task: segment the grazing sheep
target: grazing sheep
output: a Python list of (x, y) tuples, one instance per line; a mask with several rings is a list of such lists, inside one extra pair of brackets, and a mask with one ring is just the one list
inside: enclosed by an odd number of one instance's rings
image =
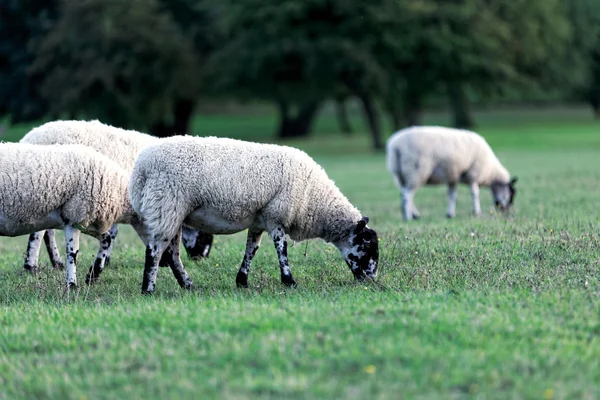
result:
[(0, 236), (17, 236), (48, 229), (65, 229), (67, 255), (66, 276), (68, 286), (76, 286), (76, 261), (78, 253), (80, 231), (99, 239), (101, 244), (98, 256), (101, 261), (90, 268), (86, 281), (95, 280), (102, 270), (108, 249), (112, 241), (110, 229), (116, 223), (130, 223), (141, 237), (145, 237), (142, 227), (129, 202), (128, 191), (129, 174), (108, 158), (88, 147), (81, 145), (57, 145), (41, 146), (22, 143), (0, 143)]
[(413, 201), (414, 191), (422, 185), (449, 184), (447, 217), (454, 217), (457, 194), (457, 183), (464, 183), (470, 185), (474, 215), (480, 215), (479, 186), (489, 186), (497, 208), (508, 211), (514, 200), (516, 178), (511, 179), (509, 173), (501, 164), (483, 137), (471, 131), (440, 127), (423, 126), (406, 128), (395, 133), (387, 140), (387, 169), (393, 175), (395, 182), (402, 194), (402, 210), (404, 219), (408, 220), (419, 217), (419, 213)]
[(173, 253), (178, 247), (180, 229), (183, 223), (205, 232), (216, 234), (231, 234), (248, 229), (245, 255), (236, 278), (237, 286), (248, 287), (248, 275), (252, 260), (260, 244), (263, 232), (267, 231), (274, 242), (278, 256), (282, 282), (290, 287), (295, 285), (288, 262), (286, 234), (296, 241), (313, 238), (321, 238), (334, 244), (340, 251), (357, 280), (376, 277), (378, 258), (378, 241), (376, 232), (366, 226), (368, 221), (346, 198), (318, 164), (304, 152), (290, 147), (255, 143), (223, 138), (173, 137), (142, 150), (132, 171), (129, 189), (133, 208), (141, 218), (148, 235), (142, 293), (154, 292), (159, 259), (166, 248), (172, 255), (171, 266), (181, 287), (190, 287), (191, 283), (181, 263)]
[[(136, 131), (123, 129), (104, 124), (96, 120), (92, 121), (64, 121), (60, 120), (46, 123), (33, 129), (22, 138), (20, 142), (41, 145), (68, 144), (81, 144), (90, 147), (111, 159), (127, 171), (131, 171), (137, 156), (143, 147), (160, 142), (158, 138)], [(52, 265), (56, 268), (62, 268), (63, 264), (52, 231), (47, 231), (45, 235), (43, 231), (30, 234), (24, 268), (31, 269), (37, 267), (42, 236), (45, 241)], [(184, 245), (189, 256), (193, 259), (197, 259), (208, 256), (213, 239), (212, 235), (205, 234), (189, 228), (183, 227)], [(106, 266), (110, 263), (110, 255), (118, 229), (115, 225), (110, 231), (112, 240), (107, 252)]]

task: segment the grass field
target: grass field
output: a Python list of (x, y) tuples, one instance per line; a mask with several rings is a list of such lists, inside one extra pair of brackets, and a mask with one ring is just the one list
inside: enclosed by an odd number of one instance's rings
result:
[[(482, 190), (483, 218), (472, 218), (468, 189), (460, 187), (456, 220), (445, 219), (445, 187), (422, 188), (415, 198), (423, 219), (406, 223), (401, 221), (399, 193), (385, 169), (384, 156), (365, 149), (366, 137), (358, 134), (349, 139), (333, 134), (293, 143), (313, 154), (347, 196), (370, 220), (382, 240), (378, 282), (357, 285), (336, 249), (320, 241), (296, 243), (289, 250), (291, 266), (299, 288), (282, 288), (273, 244), (265, 237), (250, 275), (251, 289), (237, 290), (234, 281), (245, 247), (245, 233), (217, 237), (210, 258), (196, 263), (183, 259), (197, 289), (190, 293), (180, 291), (170, 271), (160, 270), (156, 295), (141, 297), (143, 249), (128, 226), (121, 229), (110, 265), (98, 284), (65, 294), (63, 274), (45, 268), (37, 278), (21, 272), (26, 238), (0, 238), (0, 399), (229, 398), (352, 399), (449, 398), (600, 399), (600, 126), (582, 111), (535, 111), (527, 113), (491, 112), (479, 115), (479, 131), (488, 139), (507, 168), (519, 178), (515, 210), (508, 219), (493, 212), (491, 196)], [(194, 131), (205, 132), (242, 136), (244, 123), (237, 118), (198, 118)], [(94, 258), (96, 242), (84, 239), (79, 260), (79, 282)], [(28, 128), (18, 127), (4, 135), (15, 140)], [(321, 126), (334, 128), (332, 121), (320, 121)]]

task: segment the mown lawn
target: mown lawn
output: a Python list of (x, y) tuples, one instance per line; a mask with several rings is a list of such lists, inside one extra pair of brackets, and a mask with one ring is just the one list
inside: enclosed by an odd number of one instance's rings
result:
[[(445, 219), (445, 187), (422, 188), (415, 198), (423, 219), (406, 223), (401, 220), (399, 194), (385, 168), (384, 156), (365, 149), (366, 136), (357, 134), (349, 140), (335, 134), (294, 144), (307, 150), (321, 163), (351, 201), (365, 213), (380, 236), (381, 258), (377, 283), (356, 284), (335, 247), (319, 241), (296, 243), (288, 249), (298, 289), (282, 288), (273, 245), (266, 237), (253, 265), (250, 290), (236, 289), (234, 279), (244, 252), (245, 234), (218, 237), (210, 258), (196, 263), (183, 259), (198, 289), (190, 293), (180, 291), (170, 271), (161, 269), (155, 296), (140, 296), (143, 250), (130, 228), (122, 226), (111, 262), (98, 284), (65, 294), (63, 274), (45, 268), (36, 278), (21, 272), (26, 238), (0, 238), (0, 399), (32, 398), (71, 399), (158, 398), (345, 398), (352, 399), (441, 398), (521, 398), (544, 399), (600, 398), (600, 126), (583, 113), (499, 113), (482, 115), (479, 131), (486, 136), (507, 168), (519, 177), (516, 207), (509, 219), (494, 213), (490, 194), (482, 190), (483, 218), (471, 218), (468, 189), (460, 188), (456, 220)], [(95, 254), (95, 241), (85, 239), (79, 256), (80, 283)]]

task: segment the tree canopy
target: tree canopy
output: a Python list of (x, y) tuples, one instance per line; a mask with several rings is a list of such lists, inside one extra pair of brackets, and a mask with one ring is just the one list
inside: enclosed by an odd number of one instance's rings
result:
[(99, 118), (113, 124), (146, 129), (160, 136), (186, 132), (198, 99), (232, 98), (273, 103), (281, 118), (276, 133), (282, 138), (307, 135), (323, 104), (335, 98), (340, 116), (345, 116), (343, 102), (350, 97), (358, 99), (370, 128), (375, 149), (383, 147), (379, 109), (388, 114), (395, 128), (420, 123), (421, 110), (433, 99), (445, 101), (453, 112), (455, 126), (473, 126), (469, 105), (473, 98), (495, 98), (507, 92), (548, 91), (566, 98), (586, 99), (600, 111), (600, 4), (595, 0), (449, 0), (304, 0), (108, 0), (7, 0), (0, 12), (0, 114), (9, 114), (14, 121), (61, 115)]

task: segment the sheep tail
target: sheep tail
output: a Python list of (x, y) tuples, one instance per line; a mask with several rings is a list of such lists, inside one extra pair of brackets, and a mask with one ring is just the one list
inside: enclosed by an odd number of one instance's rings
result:
[(387, 149), (387, 168), (389, 172), (393, 175), (395, 183), (400, 190), (403, 185), (403, 179), (401, 171), (401, 164), (400, 166), (401, 158), (401, 154), (400, 149), (391, 147)]
[(152, 177), (148, 178), (143, 168), (138, 169), (134, 168), (130, 179), (129, 188), (130, 199), (133, 209), (138, 215), (145, 226), (150, 238), (159, 239), (171, 239), (175, 236), (182, 226), (183, 220), (187, 214), (182, 197), (176, 191), (176, 187), (162, 184)]

